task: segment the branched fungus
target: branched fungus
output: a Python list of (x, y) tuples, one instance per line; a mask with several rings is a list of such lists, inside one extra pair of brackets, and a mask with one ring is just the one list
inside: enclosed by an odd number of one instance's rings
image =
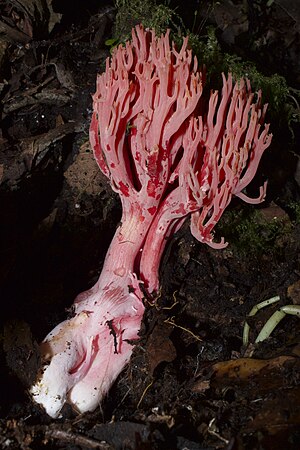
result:
[(234, 195), (250, 203), (257, 203), (263, 200), (266, 186), (262, 186), (259, 198), (251, 200), (243, 191), (255, 175), (261, 157), (271, 140), (267, 125), (262, 127), (266, 108), (261, 106), (259, 92), (255, 101), (248, 81), (241, 80), (234, 84), (231, 75), (223, 76), (223, 89), (221, 93), (212, 91), (208, 105), (202, 98), (203, 76), (188, 46), (188, 38), (184, 39), (180, 52), (169, 41), (169, 32), (158, 38), (155, 33), (138, 26), (132, 31), (132, 42), (115, 49), (111, 59), (107, 59), (105, 72), (98, 76), (96, 93), (93, 98), (94, 109), (90, 130), (90, 140), (96, 160), (102, 172), (109, 178), (112, 188), (120, 195), (123, 212), (121, 222), (110, 245), (100, 277), (92, 289), (79, 295), (74, 302), (74, 316), (60, 324), (47, 336), (41, 346), (44, 365), (38, 380), (31, 389), (34, 400), (43, 406), (50, 416), (57, 417), (64, 403), (68, 402), (79, 412), (91, 411), (96, 408), (130, 358), (133, 348), (132, 341), (137, 340), (145, 307), (143, 301), (145, 291), (150, 296), (159, 290), (159, 264), (167, 241), (182, 225), (188, 217), (191, 221), (191, 232), (198, 240), (219, 249), (226, 245), (223, 239), (218, 244), (213, 241), (213, 229)]

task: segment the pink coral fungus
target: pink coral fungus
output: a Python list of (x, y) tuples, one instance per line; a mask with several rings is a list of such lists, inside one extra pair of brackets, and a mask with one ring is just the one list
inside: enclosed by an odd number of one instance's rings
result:
[(144, 311), (143, 297), (146, 290), (150, 296), (160, 288), (158, 275), (160, 260), (168, 238), (178, 230), (187, 218), (191, 218), (191, 232), (198, 240), (219, 249), (226, 245), (223, 239), (218, 244), (213, 241), (213, 229), (234, 195), (252, 204), (263, 201), (266, 185), (262, 187), (258, 199), (249, 199), (243, 191), (253, 178), (261, 157), (271, 140), (267, 125), (262, 128), (266, 107), (261, 107), (260, 93), (254, 98), (248, 81), (239, 80), (235, 85), (230, 74), (227, 79), (223, 74), (223, 92), (212, 92), (208, 104), (202, 99), (203, 77), (197, 66), (197, 60), (188, 48), (188, 38), (184, 39), (179, 52), (169, 42), (169, 32), (157, 39), (153, 31), (146, 31), (138, 25), (132, 32), (132, 41), (115, 49), (111, 59), (107, 59), (105, 72), (98, 76), (96, 93), (93, 98), (94, 109), (90, 130), (90, 140), (96, 160), (102, 172), (109, 178), (112, 188), (120, 195), (123, 211), (121, 224), (117, 229), (107, 254), (100, 277), (92, 289), (79, 295), (74, 304), (75, 312), (74, 316), (60, 324), (47, 336), (41, 346), (45, 364), (38, 380), (31, 390), (34, 400), (43, 406), (50, 416), (57, 417), (66, 401), (80, 412), (94, 410), (129, 360), (133, 350), (132, 341), (137, 339)]

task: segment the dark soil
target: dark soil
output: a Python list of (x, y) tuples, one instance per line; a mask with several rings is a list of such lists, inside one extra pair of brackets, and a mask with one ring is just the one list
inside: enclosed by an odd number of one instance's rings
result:
[[(253, 344), (258, 331), (276, 309), (285, 304), (300, 304), (300, 226), (295, 213), (300, 197), (299, 179), (299, 128), (295, 126), (292, 137), (287, 129), (272, 129), (274, 139), (258, 175), (269, 178), (268, 198), (255, 217), (251, 236), (250, 221), (243, 222), (243, 217), (251, 217), (254, 207), (246, 208), (236, 200), (221, 222), (219, 230), (231, 244), (224, 250), (217, 251), (200, 244), (190, 235), (188, 224), (173, 238), (163, 259), (161, 273), (162, 293), (155, 306), (149, 306), (145, 314), (140, 341), (129, 364), (97, 411), (79, 417), (68, 407), (64, 407), (62, 419), (52, 420), (30, 400), (27, 390), (35, 378), (39, 363), (38, 344), (51, 329), (65, 317), (76, 295), (94, 284), (100, 272), (107, 248), (120, 218), (120, 203), (93, 159), (88, 141), (88, 133), (96, 75), (109, 52), (103, 42), (111, 36), (115, 15), (114, 7), (107, 5), (99, 9), (96, 1), (77, 2), (62, 9), (53, 2), (59, 14), (49, 11), (42, 2), (0, 0), (0, 92), (2, 103), (2, 121), (0, 164), (0, 290), (2, 309), (1, 319), (0, 447), (4, 449), (178, 449), (277, 450), (300, 449), (300, 347), (299, 318), (288, 315), (264, 343)], [(224, 10), (205, 18), (217, 26), (225, 49), (253, 58), (261, 70), (267, 54), (267, 72), (280, 72), (295, 89), (300, 87), (299, 49), (300, 11), (297, 0), (286, 2), (278, 1), (256, 21), (257, 10), (248, 9), (247, 25), (238, 27), (232, 7), (241, 8), (242, 2), (223, 2)], [(255, 304), (279, 294), (281, 303), (265, 309), (251, 319), (250, 345), (243, 346), (242, 337), (245, 318)], [(248, 46), (247, 33), (261, 43), (256, 54)], [(224, 11), (232, 22), (224, 35)], [(239, 234), (232, 226), (238, 224)]]

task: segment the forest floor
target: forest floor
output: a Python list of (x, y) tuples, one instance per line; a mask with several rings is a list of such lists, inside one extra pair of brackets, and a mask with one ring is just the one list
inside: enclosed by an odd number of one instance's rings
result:
[[(107, 248), (120, 218), (120, 203), (95, 163), (88, 141), (88, 133), (96, 75), (109, 51), (103, 42), (111, 36), (116, 10), (109, 5), (99, 11), (92, 0), (76, 12), (65, 10), (56, 13), (50, 8), (47, 15), (40, 1), (0, 1), (0, 73), (1, 116), (0, 189), (0, 293), (2, 306), (0, 364), (0, 449), (102, 449), (277, 450), (300, 449), (300, 345), (299, 318), (287, 315), (266, 341), (254, 345), (255, 338), (262, 326), (277, 308), (287, 304), (300, 305), (300, 190), (299, 157), (287, 147), (286, 131), (273, 129), (274, 143), (263, 162), (263, 169), (270, 179), (267, 200), (257, 208), (234, 201), (222, 219), (218, 231), (230, 244), (225, 250), (215, 250), (198, 243), (191, 235), (187, 224), (175, 236), (164, 255), (161, 272), (162, 294), (155, 304), (146, 309), (139, 341), (130, 362), (96, 412), (78, 416), (66, 405), (59, 420), (51, 420), (30, 398), (26, 390), (34, 382), (39, 363), (38, 344), (53, 327), (64, 319), (76, 295), (94, 284), (100, 272)], [(273, 56), (268, 54), (269, 70), (275, 62), (294, 88), (300, 88), (299, 56), (296, 49), (300, 31), (300, 10), (297, 2), (275, 1), (265, 17), (265, 33), (272, 45)], [(238, 45), (240, 34), (247, 32), (250, 21), (237, 22), (234, 7), (212, 11), (208, 19), (221, 30), (220, 37), (226, 47), (234, 46), (242, 52), (244, 44)], [(277, 295), (281, 296), (279, 303), (266, 308), (250, 319), (250, 343), (244, 347), (242, 337), (245, 320), (253, 305)], [(257, 56), (259, 65), (268, 49), (266, 45)], [(232, 6), (233, 2), (220, 2), (221, 6)], [(235, 8), (240, 8), (244, 2), (235, 2)], [(294, 140), (300, 135), (296, 127)]]

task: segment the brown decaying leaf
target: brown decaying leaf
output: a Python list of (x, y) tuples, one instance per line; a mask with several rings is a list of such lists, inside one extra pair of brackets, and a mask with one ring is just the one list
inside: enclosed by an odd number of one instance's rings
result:
[(47, 26), (49, 34), (56, 24), (60, 22), (62, 15), (53, 11), (52, 4), (52, 0), (9, 0), (16, 13), (21, 13), (23, 17), (23, 21), (19, 19), (16, 24), (23, 33), (31, 38), (32, 37), (33, 26), (34, 22), (39, 21), (44, 22)]
[(287, 292), (287, 296), (292, 300), (293, 304), (298, 305), (300, 305), (300, 280), (297, 281), (288, 287)]
[[(232, 386), (243, 385), (244, 383), (255, 382), (256, 388), (256, 393), (260, 392), (261, 393), (275, 389), (282, 384), (283, 371), (288, 368), (292, 369), (299, 368), (300, 370), (300, 362), (299, 358), (294, 356), (283, 355), (271, 359), (261, 360), (263, 359), (243, 358), (234, 360), (219, 362), (211, 366), (209, 373), (210, 382), (210, 386), (214, 388), (221, 388), (225, 386)], [(193, 391), (198, 392), (203, 390), (203, 376), (194, 384)]]
[(176, 357), (176, 350), (172, 342), (169, 337), (172, 330), (164, 324), (157, 324), (154, 328), (148, 340), (146, 347), (146, 352), (148, 357), (149, 369), (150, 374), (152, 375), (156, 367), (162, 362), (172, 362)]
[(37, 136), (26, 138), (20, 141), (19, 146), (20, 151), (18, 159), (13, 161), (12, 164), (4, 165), (4, 172), (2, 175), (2, 182), (10, 181), (10, 183), (15, 183), (23, 176), (27, 175), (41, 163), (51, 149), (53, 149), (54, 144), (60, 141), (68, 135), (73, 133), (77, 133), (83, 130), (84, 126), (83, 124), (75, 122), (70, 122), (58, 126), (43, 134)]

